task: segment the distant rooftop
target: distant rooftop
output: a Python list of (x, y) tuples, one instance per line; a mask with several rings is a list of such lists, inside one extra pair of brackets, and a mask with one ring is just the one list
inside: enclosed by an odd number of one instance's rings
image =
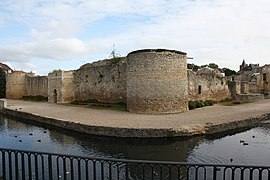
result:
[(9, 66), (0, 62), (0, 68), (1, 68), (6, 71), (13, 71)]

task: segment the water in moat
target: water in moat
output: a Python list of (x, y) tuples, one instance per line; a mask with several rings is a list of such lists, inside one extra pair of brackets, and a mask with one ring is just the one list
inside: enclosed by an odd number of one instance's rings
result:
[(140, 139), (111, 138), (107, 137), (100, 137), (88, 135), (65, 131), (50, 127), (41, 127), (32, 122), (25, 122), (25, 120), (17, 120), (0, 115), (0, 148), (7, 148), (55, 153), (62, 153), (67, 154), (100, 157), (107, 157), (129, 159), (158, 160), (189, 162), (198, 163), (231, 164), (270, 165), (270, 127), (257, 127), (245, 131), (222, 136), (200, 137), (195, 137), (187, 139), (179, 138)]

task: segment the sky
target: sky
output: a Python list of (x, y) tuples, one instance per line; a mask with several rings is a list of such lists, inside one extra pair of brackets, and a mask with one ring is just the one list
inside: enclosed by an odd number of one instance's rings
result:
[(238, 70), (244, 58), (247, 63), (258, 63), (262, 65), (270, 63), (270, 0), (264, 0), (146, 0), (0, 0), (0, 62), (8, 64), (14, 69), (34, 72), (39, 75), (44, 75), (56, 69), (69, 70), (77, 69), (83, 64), (109, 58), (114, 45), (116, 52), (122, 56), (126, 56), (129, 52), (140, 49), (164, 48), (177, 50), (185, 52), (194, 59), (188, 59), (188, 63), (194, 63), (200, 65), (215, 63), (222, 67)]

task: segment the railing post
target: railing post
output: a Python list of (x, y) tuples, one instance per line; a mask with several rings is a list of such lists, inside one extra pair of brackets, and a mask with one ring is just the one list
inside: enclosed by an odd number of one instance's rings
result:
[(13, 167), (12, 169), (12, 151), (9, 151), (8, 154), (9, 170), (9, 179), (12, 179), (13, 174), (12, 171)]
[(48, 163), (49, 175), (49, 179), (53, 179), (52, 168), (52, 155), (49, 154), (48, 157)]
[(6, 177), (6, 169), (5, 156), (5, 151), (1, 151), (2, 153), (2, 167), (3, 179), (7, 178)]
[(125, 171), (126, 180), (128, 180), (128, 162), (126, 162)]
[(25, 158), (24, 157), (25, 153), (21, 153), (21, 161), (22, 165), (21, 163), (22, 169), (22, 179), (25, 180)]
[(217, 172), (217, 167), (215, 165), (213, 168), (213, 180), (216, 180), (217, 176), (216, 178)]

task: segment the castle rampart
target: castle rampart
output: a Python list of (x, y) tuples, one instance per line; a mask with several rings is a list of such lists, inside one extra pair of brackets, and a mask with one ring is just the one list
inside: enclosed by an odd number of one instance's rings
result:
[(229, 90), (227, 82), (224, 76), (219, 75), (221, 74), (216, 74), (214, 70), (209, 68), (210, 72), (206, 73), (194, 72), (190, 70), (188, 70), (188, 84), (189, 100), (192, 101), (198, 101), (202, 100), (203, 101), (207, 100), (220, 101), (229, 98), (231, 98), (230, 90)]
[(27, 94), (26, 83), (25, 78), (26, 80), (26, 73), (21, 71), (15, 71), (12, 73), (8, 73), (6, 77), (7, 78), (6, 85), (6, 98), (13, 99), (17, 99), (21, 98), (25, 95)]
[(48, 102), (55, 103), (66, 103), (71, 102), (75, 100), (74, 92), (73, 79), (73, 71), (65, 71), (57, 70), (48, 74)]
[(114, 59), (105, 60), (98, 62), (90, 64), (86, 64), (79, 68), (78, 70), (74, 71), (74, 87), (75, 99), (79, 101), (93, 101), (115, 103), (126, 103), (126, 58), (112, 58)]
[[(86, 64), (73, 71), (68, 71), (56, 70), (48, 74), (48, 77), (40, 76), (35, 76), (31, 73), (19, 72), (14, 72), (7, 75), (7, 98), (12, 98), (16, 99), (25, 96), (44, 96), (48, 97), (48, 102), (55, 103), (68, 103), (74, 101), (85, 101), (111, 103), (127, 103), (128, 110), (135, 113), (154, 114), (170, 114), (188, 111), (188, 101), (212, 100), (219, 101), (231, 97), (229, 92), (228, 85), (224, 77), (219, 71), (208, 68), (201, 69), (197, 73), (187, 69), (186, 53), (174, 50), (156, 49), (147, 49), (130, 52), (127, 57), (114, 58)], [(264, 84), (257, 82), (257, 84), (267, 87), (267, 80)], [(240, 86), (234, 89), (241, 91)]]
[(39, 96), (48, 97), (48, 80), (47, 76), (30, 76), (26, 75), (25, 78), (26, 84), (26, 88), (27, 96)]

